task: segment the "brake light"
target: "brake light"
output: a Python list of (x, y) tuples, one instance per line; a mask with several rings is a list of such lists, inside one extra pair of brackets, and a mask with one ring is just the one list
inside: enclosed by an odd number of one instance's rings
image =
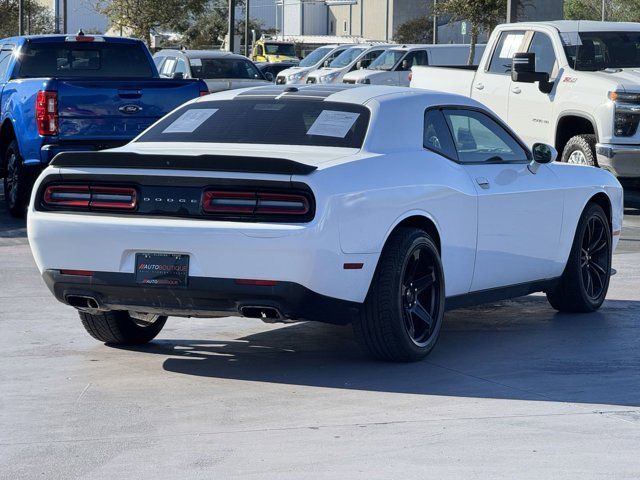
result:
[(70, 207), (101, 210), (134, 210), (137, 205), (137, 193), (135, 188), (127, 187), (94, 186), (82, 185), (55, 185), (46, 187), (43, 197), (43, 203), (49, 207)]
[(201, 97), (209, 95), (210, 92), (207, 90), (201, 90), (199, 96)]
[(413, 73), (411, 71), (408, 75), (408, 79), (410, 83), (411, 82), (413, 77)]
[(85, 276), (93, 276), (94, 272), (92, 271), (78, 270), (60, 270), (60, 273), (64, 275)]
[(306, 196), (298, 194), (244, 191), (204, 191), (202, 206), (204, 212), (214, 214), (267, 215), (292, 215), (296, 216), (309, 214), (310, 210), (310, 203)]
[(58, 105), (57, 92), (47, 91), (42, 91), (42, 90), (37, 93), (36, 100), (36, 107), (35, 111), (38, 130), (39, 135), (58, 135)]

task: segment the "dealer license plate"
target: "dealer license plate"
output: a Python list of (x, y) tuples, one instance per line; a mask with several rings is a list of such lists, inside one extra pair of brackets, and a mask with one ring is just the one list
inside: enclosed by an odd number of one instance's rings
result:
[(188, 282), (189, 262), (189, 256), (182, 254), (152, 253), (138, 253), (136, 256), (136, 283), (150, 286), (186, 286)]

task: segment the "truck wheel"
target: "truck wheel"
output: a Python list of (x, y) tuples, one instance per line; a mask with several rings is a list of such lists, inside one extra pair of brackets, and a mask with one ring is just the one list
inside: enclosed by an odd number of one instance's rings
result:
[(423, 230), (412, 228), (402, 228), (393, 233), (383, 251), (360, 318), (354, 325), (355, 335), (372, 356), (379, 359), (400, 362), (416, 361), (425, 357), (434, 347), (437, 341), (443, 320), (445, 303), (444, 276), (440, 255), (432, 239)]
[(561, 312), (593, 312), (601, 306), (607, 294), (610, 279), (612, 251), (611, 230), (606, 214), (600, 206), (595, 204), (589, 204), (583, 213), (578, 225), (569, 258), (560, 282), (554, 290), (547, 292), (547, 298), (552, 307)]
[(92, 314), (84, 312), (79, 312), (82, 323), (87, 332), (94, 338), (107, 344), (114, 345), (138, 345), (147, 343), (154, 339), (160, 332), (166, 323), (167, 317), (163, 316), (139, 314), (131, 314), (126, 311), (109, 311), (98, 314)]
[(585, 135), (578, 135), (571, 138), (565, 146), (562, 156), (562, 162), (598, 167), (595, 146), (597, 142), (596, 136), (591, 134), (587, 134)]
[(31, 182), (23, 165), (17, 142), (18, 141), (14, 140), (9, 144), (5, 152), (6, 166), (6, 171), (4, 179), (4, 192), (6, 207), (12, 216), (21, 218), (25, 216), (31, 188)]

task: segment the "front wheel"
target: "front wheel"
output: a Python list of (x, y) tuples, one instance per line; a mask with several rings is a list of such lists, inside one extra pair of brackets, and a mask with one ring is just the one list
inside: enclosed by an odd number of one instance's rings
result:
[(596, 136), (591, 134), (573, 136), (566, 144), (562, 154), (562, 162), (573, 164), (598, 167), (595, 147), (597, 142)]
[(443, 268), (437, 247), (427, 233), (422, 230), (413, 228), (401, 228), (392, 234), (383, 251), (359, 321), (354, 324), (355, 335), (372, 356), (379, 359), (401, 362), (417, 361), (423, 358), (435, 347), (440, 331), (444, 314), (445, 297)]
[(552, 307), (562, 312), (593, 312), (601, 306), (606, 296), (608, 290), (611, 271), (612, 247), (612, 234), (610, 225), (605, 213), (599, 205), (589, 204), (581, 216), (568, 261), (563, 274), (558, 285), (554, 290), (547, 292), (547, 298)]
[(92, 314), (84, 312), (79, 312), (82, 323), (87, 332), (94, 338), (107, 344), (114, 345), (138, 345), (147, 343), (154, 339), (160, 332), (166, 323), (167, 317), (162, 316), (122, 311), (108, 311), (97, 314)]

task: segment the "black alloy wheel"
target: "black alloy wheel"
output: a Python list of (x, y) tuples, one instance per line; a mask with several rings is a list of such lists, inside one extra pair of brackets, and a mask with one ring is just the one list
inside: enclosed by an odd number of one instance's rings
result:
[(436, 276), (434, 261), (431, 251), (423, 245), (418, 245), (407, 257), (404, 267), (403, 281), (401, 286), (400, 297), (402, 304), (404, 324), (407, 333), (413, 342), (420, 347), (425, 347), (435, 330), (435, 319), (439, 317), (440, 301), (440, 285)]
[(607, 233), (609, 226), (603, 222), (602, 218), (597, 216), (593, 216), (588, 220), (587, 225), (582, 241), (580, 259), (580, 263), (582, 279), (585, 291), (591, 300), (595, 301), (600, 297), (607, 286), (610, 273), (610, 266), (609, 243)]

